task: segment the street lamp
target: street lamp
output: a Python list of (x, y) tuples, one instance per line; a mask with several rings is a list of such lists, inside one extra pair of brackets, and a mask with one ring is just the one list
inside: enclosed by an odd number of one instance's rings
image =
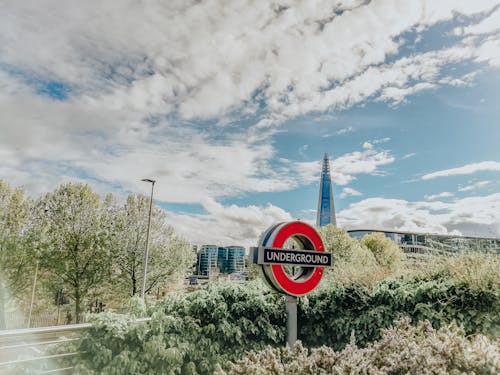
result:
[(151, 192), (149, 210), (148, 222), (146, 242), (146, 246), (144, 256), (144, 266), (142, 282), (141, 294), (141, 298), (144, 300), (146, 285), (146, 278), (148, 258), (149, 248), (149, 239), (150, 231), (151, 215), (152, 209), (153, 193), (154, 185), (156, 181), (151, 179), (143, 179), (140, 181), (151, 183)]

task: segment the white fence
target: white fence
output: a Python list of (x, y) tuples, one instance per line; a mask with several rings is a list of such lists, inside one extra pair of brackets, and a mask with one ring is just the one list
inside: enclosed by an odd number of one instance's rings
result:
[[(79, 340), (83, 331), (91, 327), (91, 323), (82, 323), (62, 326), (58, 326), (35, 328), (6, 330), (0, 331), (0, 374), (20, 374), (28, 371), (43, 374), (56, 373), (60, 374), (71, 373), (73, 368), (73, 358), (79, 353), (73, 350), (71, 344)], [(141, 318), (132, 323), (143, 323), (149, 321), (151, 318)]]
[[(10, 330), (15, 329), (56, 326), (75, 323), (72, 316), (69, 317), (56, 311), (44, 311), (33, 313), (31, 317), (30, 326), (28, 328), (28, 318), (27, 314), (20, 313), (17, 311), (7, 311), (4, 313), (5, 321), (5, 328)], [(80, 322), (85, 323), (85, 314), (82, 314)]]

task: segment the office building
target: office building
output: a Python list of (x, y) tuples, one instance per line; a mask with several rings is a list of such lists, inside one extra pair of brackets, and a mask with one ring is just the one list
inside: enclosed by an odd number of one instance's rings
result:
[(318, 200), (318, 204), (316, 226), (319, 227), (325, 226), (329, 224), (336, 226), (336, 220), (334, 203), (331, 178), (330, 171), (329, 159), (328, 154), (325, 153), (322, 163), (322, 168), (320, 182), (320, 187)]
[(197, 255), (197, 274), (202, 276), (206, 276), (208, 277), (217, 273), (218, 273), (217, 263), (218, 251), (218, 247), (215, 245), (203, 245)]
[(475, 251), (485, 253), (496, 254), (500, 254), (500, 238), (494, 238), (467, 236), (462, 236), (447, 234), (420, 233), (392, 230), (390, 229), (348, 229), (347, 231), (350, 236), (354, 238), (359, 239), (368, 234), (376, 232), (382, 233), (387, 237), (394, 241), (404, 252), (409, 253), (434, 254), (449, 255), (470, 251)]
[(197, 255), (196, 275), (207, 278), (211, 278), (229, 274), (244, 273), (245, 271), (245, 248), (241, 246), (234, 246), (222, 247), (215, 245), (202, 245)]

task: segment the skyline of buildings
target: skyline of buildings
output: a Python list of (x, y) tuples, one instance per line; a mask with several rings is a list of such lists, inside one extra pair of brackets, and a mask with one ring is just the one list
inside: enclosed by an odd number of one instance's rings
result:
[[(445, 235), (407, 231), (399, 231), (391, 228), (387, 229), (376, 229), (372, 227), (362, 229), (344, 228), (350, 236), (359, 240), (365, 235), (375, 232), (380, 232), (392, 240), (404, 251), (408, 253), (455, 253), (463, 251), (477, 251), (495, 253), (500, 252), (500, 239), (480, 237), (468, 237), (453, 235)], [(208, 278), (222, 274), (245, 273), (246, 248), (242, 246), (230, 246), (202, 245), (198, 252), (196, 246), (192, 247), (197, 256), (195, 275)], [(331, 224), (337, 226), (330, 165), (328, 153), (325, 153), (322, 160), (321, 175), (320, 179), (316, 220), (316, 228)]]

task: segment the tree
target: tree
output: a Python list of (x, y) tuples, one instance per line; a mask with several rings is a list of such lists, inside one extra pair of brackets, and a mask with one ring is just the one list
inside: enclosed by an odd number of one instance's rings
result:
[(47, 194), (37, 202), (34, 214), (35, 220), (34, 230), (38, 239), (36, 247), (40, 254), (40, 267), (46, 270), (49, 277), (46, 281), (54, 291), (63, 288), (69, 291), (69, 297), (75, 302), (75, 320), (80, 322), (83, 309), (82, 305), (87, 296), (97, 290), (104, 280), (108, 279), (110, 270), (110, 256), (109, 251), (111, 218), (107, 207), (91, 189), (88, 185), (69, 183), (61, 186), (53, 192)]
[(326, 251), (331, 252), (336, 259), (339, 260), (350, 261), (355, 254), (359, 252), (359, 248), (360, 246), (358, 241), (350, 236), (345, 230), (338, 228), (331, 224), (319, 228), (318, 232), (323, 242)]
[[(125, 204), (115, 212), (113, 224), (113, 258), (116, 284), (119, 290), (125, 290), (130, 297), (140, 293), (144, 264), (144, 253), (146, 245), (146, 239), (149, 204), (149, 199), (142, 195), (129, 195)], [(151, 220), (148, 267), (145, 292), (147, 293), (157, 288), (162, 288), (168, 285), (167, 283), (177, 277), (186, 275), (194, 261), (194, 254), (191, 249), (188, 242), (176, 235), (172, 227), (166, 224), (165, 219), (166, 215), (164, 211), (153, 205)]]
[(347, 232), (332, 225), (327, 225), (318, 230), (324, 244), (325, 250), (332, 253), (334, 258), (334, 265), (327, 273), (327, 280), (332, 277), (336, 280), (353, 281), (359, 282), (365, 284), (370, 284), (384, 278), (388, 274), (378, 264), (372, 252), (364, 246), (362, 246), (358, 240), (349, 236)]
[(373, 254), (378, 264), (390, 270), (394, 270), (398, 268), (404, 258), (404, 254), (394, 241), (388, 238), (382, 233), (378, 232), (374, 232), (363, 237), (361, 241), (361, 245), (369, 249)]
[(33, 265), (32, 259), (27, 251), (27, 247), (24, 246), (23, 235), (29, 216), (29, 200), (25, 198), (24, 193), (21, 189), (11, 189), (8, 184), (0, 180), (0, 329), (5, 329), (5, 305), (7, 302), (8, 296), (6, 291), (10, 291), (11, 294), (16, 295), (25, 289), (30, 283), (31, 279), (25, 277), (30, 273), (26, 270)]

